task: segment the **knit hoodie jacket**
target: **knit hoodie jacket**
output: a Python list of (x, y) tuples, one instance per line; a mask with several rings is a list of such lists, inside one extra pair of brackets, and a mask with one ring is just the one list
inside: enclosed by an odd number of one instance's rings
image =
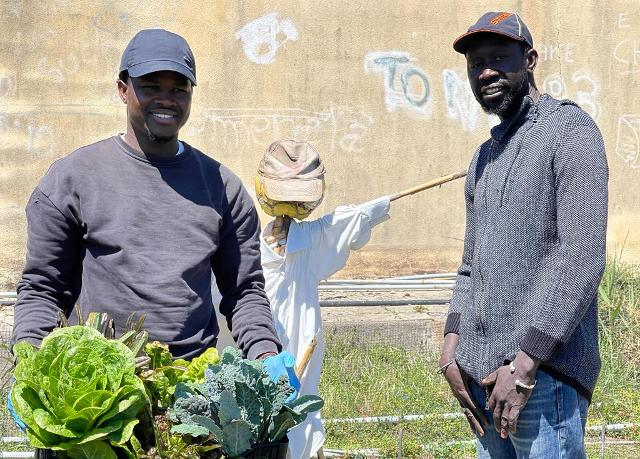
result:
[(596, 293), (606, 260), (605, 246), (608, 198), (608, 169), (602, 137), (594, 121), (573, 102), (544, 95), (536, 103), (526, 95), (516, 116), (493, 128), (490, 139), (481, 145), (470, 164), (465, 189), (467, 221), (462, 264), (459, 269), (444, 332), (460, 334), (456, 357), (459, 366), (478, 383), (498, 367), (513, 359), (520, 350), (542, 361), (541, 368), (571, 385), (590, 400), (600, 368), (598, 345)]

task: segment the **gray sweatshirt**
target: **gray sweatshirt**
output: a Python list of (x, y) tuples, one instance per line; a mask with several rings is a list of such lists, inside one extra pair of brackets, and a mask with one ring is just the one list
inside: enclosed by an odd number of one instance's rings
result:
[(589, 399), (592, 394), (600, 368), (598, 342), (596, 292), (605, 264), (608, 169), (602, 137), (594, 121), (572, 102), (556, 100), (544, 94), (536, 104), (526, 95), (517, 116), (492, 129), (492, 138), (479, 147), (470, 165), (465, 188), (467, 219), (463, 258), (458, 274), (444, 333), (459, 333), (460, 339), (456, 357), (461, 368), (478, 383), (521, 350), (542, 360), (542, 368), (573, 386)]
[(277, 352), (280, 346), (274, 330), (260, 262), (259, 221), (253, 202), (236, 175), (216, 161), (186, 144), (184, 152), (173, 158), (151, 160), (125, 143), (118, 135), (82, 148), (54, 163), (33, 193), (27, 205), (28, 239), (26, 266), (17, 288), (13, 342), (24, 339), (37, 343), (56, 325), (59, 310), (74, 319), (72, 310), (77, 303), (85, 317), (91, 311), (107, 312), (115, 319), (116, 329), (121, 333), (129, 314), (143, 315), (150, 339), (165, 342), (176, 357), (193, 357), (215, 344), (218, 328), (211, 295), (211, 274), (212, 268), (223, 299), (220, 305), (236, 342), (250, 359), (266, 352)]

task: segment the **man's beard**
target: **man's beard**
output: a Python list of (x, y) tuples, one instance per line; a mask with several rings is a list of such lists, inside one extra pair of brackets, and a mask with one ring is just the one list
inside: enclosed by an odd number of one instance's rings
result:
[(145, 125), (148, 138), (152, 141), (154, 142), (161, 143), (167, 143), (173, 141), (174, 137), (172, 136), (159, 136), (152, 133), (148, 126)]
[(486, 102), (481, 96), (477, 99), (482, 108), (486, 113), (498, 115), (499, 117), (503, 118), (512, 113), (519, 107), (523, 97), (528, 93), (528, 79), (527, 70), (523, 68), (518, 74), (518, 79), (517, 84), (508, 87), (508, 90), (501, 99), (493, 102)]

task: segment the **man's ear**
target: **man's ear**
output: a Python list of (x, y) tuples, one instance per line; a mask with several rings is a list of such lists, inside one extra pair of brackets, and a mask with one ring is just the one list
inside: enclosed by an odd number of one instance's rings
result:
[(127, 104), (128, 92), (128, 83), (120, 79), (117, 80), (117, 85), (118, 93), (120, 98), (124, 104)]
[(533, 49), (529, 49), (526, 53), (526, 64), (527, 70), (532, 73), (535, 69), (537, 65), (538, 59), (538, 54), (536, 50), (532, 48)]

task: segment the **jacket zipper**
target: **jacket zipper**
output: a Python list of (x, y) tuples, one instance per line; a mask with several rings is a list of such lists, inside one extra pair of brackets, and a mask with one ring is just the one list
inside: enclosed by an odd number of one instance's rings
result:
[[(488, 198), (489, 170), (492, 165), (494, 150), (494, 141), (492, 138), (489, 152), (484, 170), (484, 175), (483, 179), (484, 185), (484, 209), (485, 215), (489, 215), (488, 208)], [(484, 299), (485, 291), (485, 279), (482, 270), (481, 256), (483, 252), (483, 246), (485, 242), (487, 225), (486, 224), (482, 231), (482, 235), (478, 252), (478, 273), (480, 278), (481, 290), (481, 299)], [(483, 321), (483, 317), (481, 303), (479, 300), (476, 304), (476, 314), (479, 326), (482, 333), (484, 335), (486, 331)]]

